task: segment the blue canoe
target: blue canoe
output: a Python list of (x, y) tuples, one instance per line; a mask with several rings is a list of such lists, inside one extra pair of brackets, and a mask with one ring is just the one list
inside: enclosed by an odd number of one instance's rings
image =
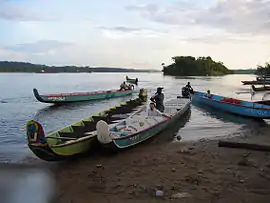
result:
[(235, 114), (242, 116), (250, 117), (258, 119), (269, 119), (270, 117), (270, 106), (269, 101), (262, 101), (252, 102), (231, 98), (226, 97), (213, 94), (208, 95), (207, 93), (196, 91), (195, 90), (192, 96), (192, 101), (195, 102), (199, 102), (221, 110)]

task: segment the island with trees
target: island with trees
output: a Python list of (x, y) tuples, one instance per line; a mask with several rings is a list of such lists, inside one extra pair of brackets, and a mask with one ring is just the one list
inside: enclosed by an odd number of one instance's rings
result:
[(164, 63), (162, 63), (163, 69), (163, 74), (165, 75), (178, 76), (219, 76), (229, 74), (233, 72), (227, 68), (222, 62), (215, 62), (210, 56), (206, 57), (200, 57), (196, 58), (192, 56), (174, 56), (173, 58), (172, 56), (173, 63), (167, 66), (166, 67)]
[(85, 72), (83, 73), (100, 72), (157, 72), (157, 70), (145, 69), (135, 69), (125, 68), (105, 67), (99, 67), (79, 66), (51, 66), (36, 64), (25, 62), (2, 61), (0, 61), (0, 62), (0, 72), (18, 72), (39, 73), (80, 73)]

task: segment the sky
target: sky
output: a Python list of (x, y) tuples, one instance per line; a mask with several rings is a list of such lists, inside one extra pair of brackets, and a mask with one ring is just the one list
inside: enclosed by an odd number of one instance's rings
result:
[(214, 61), (222, 61), (229, 69), (238, 69), (255, 68), (259, 64), (263, 65), (266, 61), (270, 61), (270, 0), (198, 0), (194, 1), (186, 0), (102, 0), (96, 1), (82, 0), (0, 0), (0, 60), (17, 61), (25, 61), (33, 63), (52, 65), (76, 65), (118, 67), (149, 69), (161, 69), (161, 63), (172, 64), (171, 56), (211, 56)]

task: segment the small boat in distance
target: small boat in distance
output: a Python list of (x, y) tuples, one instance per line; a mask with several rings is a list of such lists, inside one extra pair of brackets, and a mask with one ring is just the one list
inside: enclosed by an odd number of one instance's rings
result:
[(126, 82), (129, 83), (133, 84), (138, 85), (138, 78), (134, 79), (132, 79), (127, 76), (126, 77)]
[(163, 116), (148, 116), (145, 110), (146, 107), (142, 108), (133, 114), (123, 121), (116, 124), (110, 127), (105, 121), (99, 121), (96, 128), (97, 130), (97, 137), (98, 141), (106, 147), (108, 147), (114, 150), (126, 148), (133, 146), (153, 137), (161, 132), (166, 129), (169, 125), (186, 112), (187, 112), (190, 106), (191, 100), (184, 98), (176, 98), (178, 99), (173, 99), (165, 103), (165, 110)]
[(253, 85), (251, 85), (252, 90), (256, 92), (261, 91), (269, 91), (270, 89), (270, 87), (268, 86), (256, 87)]
[(139, 92), (133, 89), (123, 91), (117, 90), (100, 91), (90, 92), (67, 93), (51, 94), (45, 94), (41, 95), (39, 94), (37, 89), (34, 88), (33, 91), (35, 98), (39, 101), (45, 103), (63, 104), (66, 103), (78, 102), (96, 100), (108, 99), (130, 95), (134, 93), (135, 93)]
[(259, 81), (270, 81), (270, 76), (260, 76), (256, 77), (256, 80)]
[(96, 125), (98, 121), (102, 120), (106, 120), (109, 124), (119, 122), (119, 120), (123, 120), (123, 116), (126, 116), (134, 111), (141, 106), (145, 105), (146, 99), (141, 97), (134, 100), (131, 100), (111, 108), (105, 111), (99, 113), (90, 117), (85, 118), (75, 123), (58, 130), (49, 134), (45, 135), (42, 126), (38, 122), (31, 120), (26, 124), (27, 138), (28, 146), (33, 153), (39, 158), (46, 161), (56, 161), (65, 160), (73, 157), (79, 155), (83, 154), (95, 148), (99, 143), (96, 136)]
[(252, 81), (240, 81), (244, 84), (242, 85), (269, 85), (270, 84), (270, 80), (254, 80)]
[(199, 102), (206, 105), (211, 106), (211, 107), (238, 115), (258, 119), (269, 119), (270, 117), (270, 102), (268, 101), (258, 101), (252, 102), (221, 96), (210, 93), (206, 93), (197, 91), (194, 91), (194, 94), (192, 94), (192, 101), (195, 102)]

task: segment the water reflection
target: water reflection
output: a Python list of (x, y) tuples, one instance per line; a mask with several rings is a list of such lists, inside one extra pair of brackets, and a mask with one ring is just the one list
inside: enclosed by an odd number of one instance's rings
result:
[(212, 107), (205, 105), (195, 101), (192, 102), (192, 103), (195, 107), (201, 111), (202, 111), (205, 116), (209, 116), (220, 120), (224, 122), (225, 123), (229, 122), (244, 125), (268, 125), (264, 120), (260, 120), (251, 118), (243, 117), (228, 113), (227, 112), (212, 108)]
[(173, 141), (175, 137), (181, 129), (185, 127), (186, 124), (190, 121), (191, 115), (191, 108), (189, 108), (181, 117), (177, 119), (171, 124), (169, 128), (165, 129), (160, 136), (157, 136), (156, 142)]

